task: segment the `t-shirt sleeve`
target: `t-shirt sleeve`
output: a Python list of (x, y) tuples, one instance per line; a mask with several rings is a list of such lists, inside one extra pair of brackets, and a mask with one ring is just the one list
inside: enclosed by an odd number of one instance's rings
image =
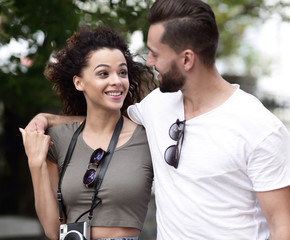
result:
[(255, 148), (249, 159), (248, 164), (248, 174), (253, 184), (254, 191), (268, 191), (277, 189), (285, 187), (290, 185), (290, 136), (285, 126), (283, 126), (272, 132)]
[(143, 119), (142, 114), (143, 116), (142, 105), (143, 105), (142, 101), (139, 103), (137, 103), (133, 105), (129, 106), (128, 110), (127, 108), (128, 115), (132, 121), (133, 121), (138, 124), (143, 125), (144, 125), (143, 123)]
[[(58, 161), (56, 146), (57, 145), (53, 144), (54, 145), (50, 146), (47, 154), (47, 159), (52, 162), (57, 164), (58, 162)], [(51, 137), (51, 141), (54, 143), (55, 143), (56, 140), (55, 135), (56, 137), (55, 133), (55, 129), (54, 128), (50, 128), (47, 130), (47, 134)]]

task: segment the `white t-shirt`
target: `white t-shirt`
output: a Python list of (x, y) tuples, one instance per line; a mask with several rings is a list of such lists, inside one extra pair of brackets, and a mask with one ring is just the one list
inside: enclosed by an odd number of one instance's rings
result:
[(130, 118), (136, 122), (145, 125), (153, 162), (157, 211), (157, 239), (162, 240), (206, 240), (210, 239), (219, 240), (241, 240), (252, 239), (264, 240), (269, 237), (268, 227), (257, 200), (255, 191), (265, 191), (277, 189), (290, 185), (290, 136), (284, 125), (253, 96), (244, 92), (237, 85), (237, 90), (224, 104), (207, 113), (186, 121), (183, 145), (178, 168), (176, 169), (165, 162), (164, 153), (168, 146), (177, 143), (169, 137), (169, 128), (177, 119), (184, 120), (183, 96), (181, 92), (171, 93), (161, 93), (158, 88), (152, 92), (140, 103), (130, 106), (128, 110)]

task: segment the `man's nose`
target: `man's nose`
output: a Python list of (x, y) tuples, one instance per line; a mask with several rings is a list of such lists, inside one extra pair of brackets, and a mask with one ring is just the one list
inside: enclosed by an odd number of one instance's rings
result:
[(151, 51), (149, 51), (147, 55), (146, 65), (149, 67), (155, 66), (154, 65), (154, 63)]

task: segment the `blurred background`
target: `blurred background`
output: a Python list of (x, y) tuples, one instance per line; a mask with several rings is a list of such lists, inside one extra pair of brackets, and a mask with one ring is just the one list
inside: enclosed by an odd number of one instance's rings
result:
[[(43, 76), (44, 67), (52, 52), (63, 47), (67, 38), (83, 24), (92, 25), (104, 24), (118, 30), (129, 42), (133, 52), (139, 54), (138, 60), (145, 61), (147, 52), (146, 44), (148, 25), (146, 18), (148, 9), (154, 1), (150, 0), (96, 0), (92, 1), (76, 0), (0, 0), (0, 239), (45, 239), (35, 213), (32, 184), (18, 127), (25, 127), (29, 120), (36, 114), (40, 112), (59, 113), (61, 108), (58, 98), (51, 89), (51, 85)], [(217, 67), (227, 81), (240, 84), (241, 88), (257, 96), (264, 104), (270, 110), (290, 128), (290, 50), (289, 46), (290, 38), (290, 0), (223, 0), (219, 1), (207, 0), (206, 2), (213, 8), (220, 31), (220, 39), (217, 60)], [(144, 230), (141, 235), (141, 240), (155, 240), (156, 232), (154, 194), (152, 199)]]

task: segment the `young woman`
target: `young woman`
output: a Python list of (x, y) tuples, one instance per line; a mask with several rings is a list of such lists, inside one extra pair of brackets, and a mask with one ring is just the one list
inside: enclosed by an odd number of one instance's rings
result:
[[(60, 235), (60, 224), (66, 224), (87, 222), (90, 227), (90, 239), (137, 239), (143, 225), (147, 211), (147, 206), (150, 198), (153, 175), (152, 166), (149, 149), (144, 129), (124, 116), (127, 106), (140, 101), (147, 91), (154, 87), (153, 75), (150, 70), (142, 64), (134, 61), (126, 43), (116, 32), (105, 27), (98, 27), (93, 30), (84, 27), (68, 39), (66, 47), (54, 55), (53, 60), (48, 63), (45, 70), (45, 77), (52, 82), (64, 106), (64, 113), (70, 115), (86, 115), (86, 120), (82, 123), (83, 128), (78, 136), (67, 167), (64, 162), (73, 134), (79, 127), (81, 123), (77, 122), (53, 127), (48, 130), (48, 135), (35, 131), (27, 131), (20, 129), (23, 139), (33, 183), (36, 211), (48, 239), (58, 239)], [(92, 200), (96, 185), (95, 181), (107, 156), (111, 157), (108, 167), (96, 198)], [(123, 125), (114, 150), (107, 151), (116, 125), (123, 118)], [(88, 210), (92, 210), (92, 219), (88, 220)], [(60, 182), (60, 175), (64, 165), (65, 170)], [(59, 217), (65, 215), (64, 221), (60, 222)], [(62, 231), (68, 231), (62, 227)], [(57, 192), (62, 194), (57, 196)]]

